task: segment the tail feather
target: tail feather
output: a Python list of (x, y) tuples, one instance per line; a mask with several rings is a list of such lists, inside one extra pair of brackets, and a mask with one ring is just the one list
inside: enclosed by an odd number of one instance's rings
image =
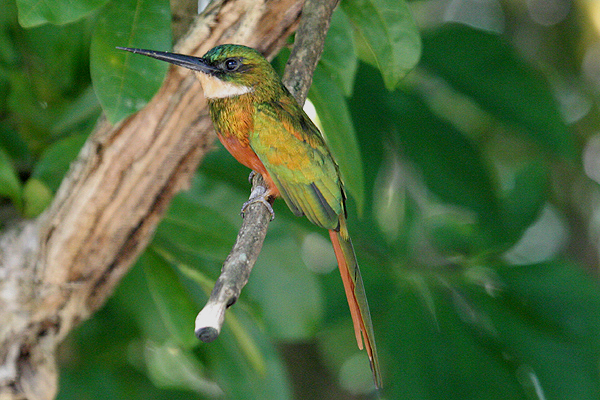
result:
[(340, 228), (339, 232), (334, 230), (329, 231), (337, 260), (352, 318), (357, 342), (359, 349), (363, 350), (363, 339), (368, 354), (376, 387), (381, 389), (382, 383), (381, 371), (376, 347), (373, 327), (366, 295), (362, 279), (351, 240), (348, 234), (343, 216), (340, 216)]

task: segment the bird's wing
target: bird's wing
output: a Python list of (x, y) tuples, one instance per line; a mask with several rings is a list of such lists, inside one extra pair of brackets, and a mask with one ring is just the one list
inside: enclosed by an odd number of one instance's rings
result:
[(257, 104), (254, 122), (254, 131), (249, 134), (249, 144), (261, 161), (289, 207), (297, 215), (306, 215), (311, 222), (326, 229), (338, 229), (339, 216), (344, 210), (344, 194), (338, 168), (317, 128), (303, 111), (297, 105), (276, 102)]

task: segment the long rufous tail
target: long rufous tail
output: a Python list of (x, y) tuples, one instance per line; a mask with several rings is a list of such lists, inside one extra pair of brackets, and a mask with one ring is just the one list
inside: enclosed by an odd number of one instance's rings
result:
[(361, 275), (354, 251), (352, 243), (347, 230), (344, 217), (340, 215), (340, 227), (339, 231), (329, 230), (330, 236), (334, 249), (345, 290), (353, 322), (357, 342), (359, 349), (363, 350), (363, 338), (370, 362), (376, 388), (382, 388), (382, 379), (378, 356), (376, 347), (372, 322), (366, 295)]

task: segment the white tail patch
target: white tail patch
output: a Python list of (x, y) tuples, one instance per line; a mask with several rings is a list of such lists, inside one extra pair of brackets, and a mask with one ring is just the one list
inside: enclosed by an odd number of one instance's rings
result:
[(196, 72), (197, 75), (200, 81), (206, 98), (223, 98), (239, 96), (253, 91), (252, 87), (241, 85), (237, 85), (233, 83), (223, 81), (217, 78), (201, 72)]

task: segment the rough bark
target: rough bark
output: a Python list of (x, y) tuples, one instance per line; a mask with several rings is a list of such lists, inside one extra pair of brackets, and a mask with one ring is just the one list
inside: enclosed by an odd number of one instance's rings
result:
[[(192, 175), (203, 156), (211, 147), (214, 137), (199, 83), (189, 71), (171, 67), (162, 89), (143, 110), (116, 126), (101, 121), (75, 161), (49, 209), (39, 218), (8, 231), (0, 239), (0, 373), (0, 399), (52, 399), (57, 389), (56, 347), (72, 328), (100, 307), (149, 241), (156, 226), (174, 194), (188, 185)], [(230, 0), (216, 2), (199, 17), (175, 49), (179, 52), (199, 56), (218, 43), (239, 43), (254, 47), (269, 55), (275, 54), (296, 26), (302, 4), (302, 0)]]
[(284, 72), (283, 81), (300, 105), (305, 103), (312, 81), (312, 76), (323, 51), (325, 39), (329, 28), (333, 12), (340, 0), (306, 0), (303, 10), (302, 20), (295, 37), (295, 42)]

